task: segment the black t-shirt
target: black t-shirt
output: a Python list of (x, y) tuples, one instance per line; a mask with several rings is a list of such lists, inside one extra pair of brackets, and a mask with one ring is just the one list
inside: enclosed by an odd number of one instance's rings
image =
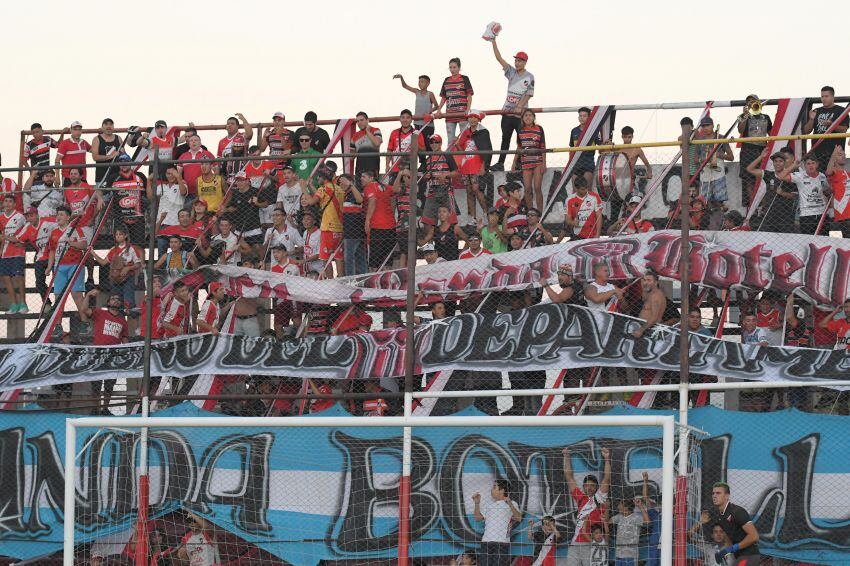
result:
[(330, 138), (328, 133), (324, 129), (317, 127), (310, 133), (304, 125), (296, 130), (293, 138), (295, 141), (294, 146), (295, 148), (299, 147), (297, 140), (303, 134), (309, 135), (311, 139), (311, 147), (320, 153), (323, 153), (330, 143)]
[(781, 188), (783, 192), (796, 194), (798, 191), (795, 183), (787, 181), (779, 181), (773, 172), (766, 171), (763, 178), (766, 185), (766, 194), (761, 203), (765, 208), (765, 214), (764, 221), (766, 228), (785, 224), (792, 225), (795, 218), (797, 203), (797, 199), (789, 199), (776, 194), (776, 189)]
[(243, 192), (234, 189), (231, 193), (229, 202), (226, 206), (235, 208), (235, 211), (226, 213), (224, 217), (230, 221), (232, 226), (232, 230), (239, 233), (243, 231), (250, 231), (260, 228), (259, 209), (249, 201), (256, 195), (256, 191), (252, 189)]
[[(738, 544), (747, 536), (743, 528), (746, 524), (751, 522), (751, 518), (748, 512), (744, 508), (729, 502), (723, 512), (715, 511), (714, 523), (721, 526), (733, 544)], [(757, 543), (740, 550), (736, 553), (736, 557), (744, 557), (760, 554)]]
[[(838, 105), (834, 105), (829, 108), (820, 107), (816, 111), (813, 134), (825, 134), (830, 126), (828, 125), (837, 119), (844, 111), (844, 107)], [(844, 139), (823, 139), (815, 151), (818, 154), (828, 158), (832, 153), (836, 146), (844, 147)], [(850, 125), (850, 117), (845, 117), (839, 125), (846, 126)]]
[[(762, 137), (769, 136), (773, 125), (770, 117), (764, 114), (754, 116), (750, 116), (745, 123), (744, 129), (742, 135), (744, 137)], [(760, 148), (759, 151), (765, 146), (767, 142), (760, 142), (756, 143), (746, 143), (742, 145), (756, 147)], [(742, 164), (744, 167), (750, 164)]]

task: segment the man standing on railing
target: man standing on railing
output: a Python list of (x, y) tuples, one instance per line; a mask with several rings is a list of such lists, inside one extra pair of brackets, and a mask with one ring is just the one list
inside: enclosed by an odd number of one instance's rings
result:
[(446, 118), (447, 143), (451, 146), (458, 134), (466, 128), (466, 122), (465, 115), (471, 106), (474, 92), (469, 78), (465, 75), (460, 74), (461, 60), (456, 57), (449, 60), (450, 77), (445, 78), (440, 91), (441, 100), (436, 109), (435, 117), (439, 118), (443, 116), (441, 111), (444, 105), (447, 113), (459, 113), (465, 116)]
[[(497, 45), (495, 36), (491, 40), (494, 56), (501, 66), (508, 81), (508, 86), (506, 99), (502, 109), (503, 113), (501, 122), (502, 137), (500, 151), (507, 151), (510, 147), (511, 138), (515, 131), (518, 135), (522, 125), (520, 116), (528, 104), (530, 98), (534, 96), (535, 80), (534, 76), (526, 70), (528, 55), (523, 51), (517, 52), (514, 57), (514, 66), (509, 65), (502, 57)], [(503, 153), (499, 155), (497, 163), (492, 166), (492, 170), (504, 171), (504, 165), (507, 155)]]
[[(417, 134), (417, 148), (419, 152), (426, 150), (425, 139), (422, 134), (417, 132), (416, 128), (412, 125), (413, 119), (412, 113), (408, 108), (401, 111), (399, 119), (401, 126), (391, 132), (387, 148), (387, 152), (403, 152), (409, 154), (413, 136)], [(394, 180), (401, 166), (409, 163), (409, 155), (402, 156), (387, 156), (385, 159), (385, 171), (390, 177), (390, 183)]]
[[(844, 111), (843, 107), (835, 104), (835, 89), (830, 86), (824, 86), (821, 90), (821, 97), (822, 107), (810, 111), (807, 122), (803, 125), (803, 133), (825, 134), (828, 130)], [(845, 139), (823, 139), (819, 142), (816, 140), (811, 143), (819, 145), (812, 151), (821, 170), (825, 169), (835, 147), (845, 148)], [(846, 116), (839, 124), (835, 126), (831, 133), (846, 133), (850, 124), (850, 117)]]
[(604, 462), (603, 477), (601, 485), (595, 475), (589, 474), (584, 478), (582, 488), (578, 487), (573, 471), (571, 459), (572, 455), (570, 449), (566, 447), (562, 450), (564, 473), (570, 496), (576, 505), (576, 512), (575, 531), (569, 546), (567, 561), (567, 566), (591, 566), (591, 525), (604, 522), (604, 510), (608, 497), (611, 475), (610, 449), (601, 447), (600, 451)]
[[(591, 188), (593, 181), (593, 175), (595, 168), (595, 151), (589, 150), (570, 154), (570, 160), (576, 159), (578, 160), (573, 171), (573, 181), (575, 189), (575, 180), (579, 177), (583, 177), (587, 182), (587, 186)], [(588, 121), (592, 112), (590, 108), (586, 107), (581, 107), (578, 112), (578, 117), (579, 125), (573, 128), (570, 135), (570, 147), (578, 147), (585, 130), (588, 126)], [(587, 145), (598, 145), (602, 143), (602, 136), (600, 131)]]
[[(108, 163), (114, 160), (117, 156), (122, 145), (122, 141), (120, 137), (114, 133), (114, 121), (110, 118), (105, 118), (102, 122), (101, 133), (95, 136), (92, 141), (91, 147), (91, 151), (93, 159), (96, 163)], [(105, 179), (110, 168), (108, 167), (99, 167), (95, 169), (95, 183), (99, 185)]]

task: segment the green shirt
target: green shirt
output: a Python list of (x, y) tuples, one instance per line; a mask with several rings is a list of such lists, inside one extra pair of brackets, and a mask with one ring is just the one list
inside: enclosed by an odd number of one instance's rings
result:
[(482, 244), (485, 249), (489, 250), (493, 254), (505, 252), (507, 251), (507, 246), (505, 242), (499, 238), (497, 233), (485, 226), (482, 228), (481, 233)]
[[(317, 162), (319, 161), (319, 158), (314, 158), (294, 158), (291, 160), (291, 164), (297, 176), (301, 179), (308, 179), (313, 171)], [(321, 155), (320, 153), (311, 147), (308, 151), (302, 153)]]

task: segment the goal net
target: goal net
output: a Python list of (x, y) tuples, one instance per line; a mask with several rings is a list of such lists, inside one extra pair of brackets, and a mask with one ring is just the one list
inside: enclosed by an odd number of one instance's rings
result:
[[(587, 564), (606, 564), (608, 559), (635, 557), (657, 564), (673, 564), (674, 530), (689, 529), (699, 520), (690, 501), (699, 501), (698, 478), (675, 479), (675, 452), (680, 433), (671, 416), (489, 417), (482, 416), (357, 418), (341, 416), (274, 418), (208, 417), (91, 417), (66, 420), (64, 565), (96, 562), (127, 564), (262, 565), (450, 563), (557, 564), (572, 552), (587, 556)], [(690, 442), (691, 472), (699, 469), (696, 443)], [(692, 544), (683, 553), (699, 552)]]

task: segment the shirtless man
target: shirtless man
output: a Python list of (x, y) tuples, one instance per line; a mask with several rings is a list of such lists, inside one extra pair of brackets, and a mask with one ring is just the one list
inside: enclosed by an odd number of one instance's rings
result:
[(658, 275), (652, 271), (647, 271), (642, 280), (642, 288), (644, 296), (643, 305), (639, 316), (644, 322), (637, 330), (632, 333), (635, 338), (640, 338), (645, 332), (656, 324), (661, 321), (666, 305), (666, 297), (659, 287)]
[(579, 304), (575, 301), (576, 297), (576, 289), (573, 270), (571, 264), (561, 264), (557, 271), (557, 277), (558, 283), (561, 287), (561, 291), (556, 291), (547, 283), (543, 283), (543, 288), (550, 300), (556, 304), (562, 303), (571, 304)]
[[(222, 316), (230, 308), (234, 308), (234, 313), (235, 321), (233, 333), (257, 337), (261, 336), (261, 331), (258, 319), (258, 299), (240, 297), (222, 309)], [(245, 268), (252, 269), (257, 268), (257, 262), (253, 256), (243, 256), (241, 266)]]
[[(628, 148), (621, 151), (628, 158), (631, 174), (631, 187), (630, 192), (634, 191), (635, 169), (638, 159), (640, 159), (646, 169), (646, 173), (641, 177), (645, 179), (651, 179), (653, 175), (651, 166), (642, 148)], [(632, 144), (634, 139), (634, 129), (629, 126), (624, 126), (621, 131), (624, 144)]]

